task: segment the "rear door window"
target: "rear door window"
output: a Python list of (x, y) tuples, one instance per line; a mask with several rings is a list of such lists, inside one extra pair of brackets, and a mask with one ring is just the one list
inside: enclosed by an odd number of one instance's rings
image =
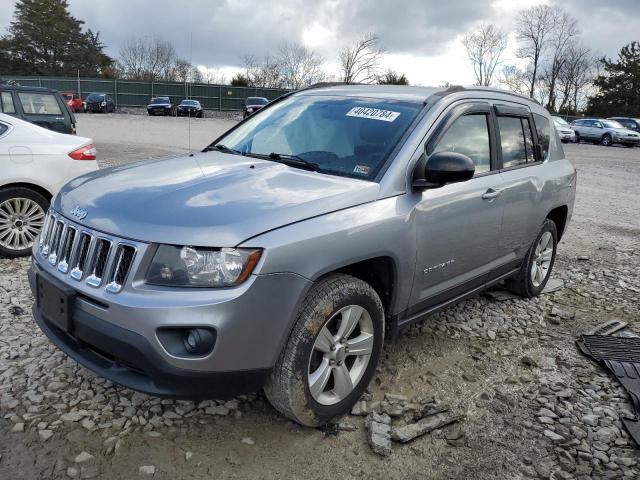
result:
[(11, 92), (4, 91), (6, 92), (0, 92), (0, 104), (2, 112), (9, 114), (13, 114), (16, 112), (15, 109)]
[(542, 150), (543, 158), (540, 160), (544, 160), (548, 157), (550, 141), (550, 125), (549, 120), (545, 117), (541, 115), (537, 114), (533, 114), (538, 140), (538, 143)]
[(491, 168), (490, 156), (490, 144), (487, 114), (482, 114), (471, 114), (462, 116), (455, 121), (444, 134), (435, 148), (433, 153), (440, 152), (455, 152), (463, 154), (472, 159), (475, 165), (475, 173), (489, 172)]
[(23, 108), (24, 114), (47, 115), (62, 115), (62, 112), (54, 94), (37, 92), (18, 92), (18, 96)]
[(528, 119), (517, 117), (499, 116), (498, 121), (501, 143), (503, 166), (502, 168), (509, 168), (530, 163), (535, 162), (535, 155), (533, 149), (533, 139), (531, 130)]

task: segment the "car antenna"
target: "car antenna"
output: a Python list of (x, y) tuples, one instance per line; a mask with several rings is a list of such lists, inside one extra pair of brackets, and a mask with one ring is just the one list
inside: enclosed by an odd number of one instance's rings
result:
[[(186, 76), (185, 74), (185, 89), (187, 94), (187, 98), (190, 99), (190, 95), (191, 91), (190, 85), (187, 81), (192, 73), (191, 69), (193, 68), (192, 59), (192, 43), (193, 35), (191, 30), (190, 35), (190, 55), (189, 64), (190, 66)], [(188, 150), (191, 154), (191, 132), (190, 128), (191, 124), (191, 112), (189, 108), (188, 113)]]

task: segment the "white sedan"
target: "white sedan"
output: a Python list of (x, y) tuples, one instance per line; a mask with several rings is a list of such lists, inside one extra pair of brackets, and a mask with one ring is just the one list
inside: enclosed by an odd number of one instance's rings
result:
[(0, 113), (0, 257), (16, 257), (30, 254), (30, 249), (43, 224), (44, 217), (53, 196), (68, 181), (80, 175), (97, 169), (96, 152), (91, 139), (70, 135), (57, 133), (5, 114)]

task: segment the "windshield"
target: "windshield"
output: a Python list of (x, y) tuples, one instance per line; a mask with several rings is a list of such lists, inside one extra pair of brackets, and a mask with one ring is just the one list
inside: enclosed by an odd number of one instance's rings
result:
[(357, 178), (371, 179), (375, 176), (390, 153), (422, 108), (422, 103), (381, 99), (316, 95), (290, 96), (262, 111), (219, 140), (218, 144), (243, 154), (269, 155), (273, 154), (292, 155), (317, 165), (319, 171)]
[(269, 102), (266, 98), (258, 97), (248, 97), (246, 100), (246, 104), (249, 105), (265, 105)]
[(86, 101), (89, 102), (93, 102), (100, 101), (104, 100), (104, 95), (98, 94), (91, 94), (87, 97)]
[(151, 99), (151, 103), (157, 103), (161, 104), (166, 103), (170, 103), (169, 97), (155, 97)]
[(198, 104), (198, 102), (197, 101), (189, 100), (183, 100), (181, 103), (181, 105), (188, 106), (197, 106)]
[(569, 123), (563, 119), (558, 117), (554, 117), (553, 121), (557, 127), (568, 127), (569, 125)]
[(73, 99), (73, 95), (71, 94), (62, 94), (63, 99), (67, 101), (68, 101)]
[(602, 124), (607, 128), (625, 128), (623, 125), (616, 121), (608, 120), (602, 120)]

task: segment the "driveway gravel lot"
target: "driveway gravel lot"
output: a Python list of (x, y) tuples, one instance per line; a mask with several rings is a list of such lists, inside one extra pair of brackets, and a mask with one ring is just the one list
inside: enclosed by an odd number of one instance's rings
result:
[[(258, 393), (225, 402), (189, 402), (158, 399), (117, 387), (85, 370), (52, 346), (36, 327), (29, 314), (32, 300), (25, 277), (29, 259), (0, 261), (0, 478), (55, 478), (162, 479), (191, 478), (397, 478), (506, 479), (639, 478), (640, 455), (621, 424), (620, 416), (632, 409), (624, 391), (604, 370), (577, 352), (574, 342), (578, 335), (607, 320), (620, 318), (640, 334), (640, 149), (568, 144), (564, 149), (579, 170), (575, 215), (560, 245), (553, 276), (560, 288), (531, 301), (498, 293), (474, 297), (401, 332), (400, 337), (386, 344), (381, 365), (367, 395), (352, 414), (324, 430), (305, 429), (279, 416)], [(95, 138), (103, 165), (186, 151), (186, 119), (112, 115), (100, 116), (79, 116), (79, 133)], [(394, 428), (418, 419), (426, 410), (441, 411), (458, 420), (407, 443), (394, 442), (389, 456), (378, 455), (370, 448), (365, 423), (391, 422)], [(201, 148), (233, 123), (222, 119), (192, 120), (192, 145)]]

